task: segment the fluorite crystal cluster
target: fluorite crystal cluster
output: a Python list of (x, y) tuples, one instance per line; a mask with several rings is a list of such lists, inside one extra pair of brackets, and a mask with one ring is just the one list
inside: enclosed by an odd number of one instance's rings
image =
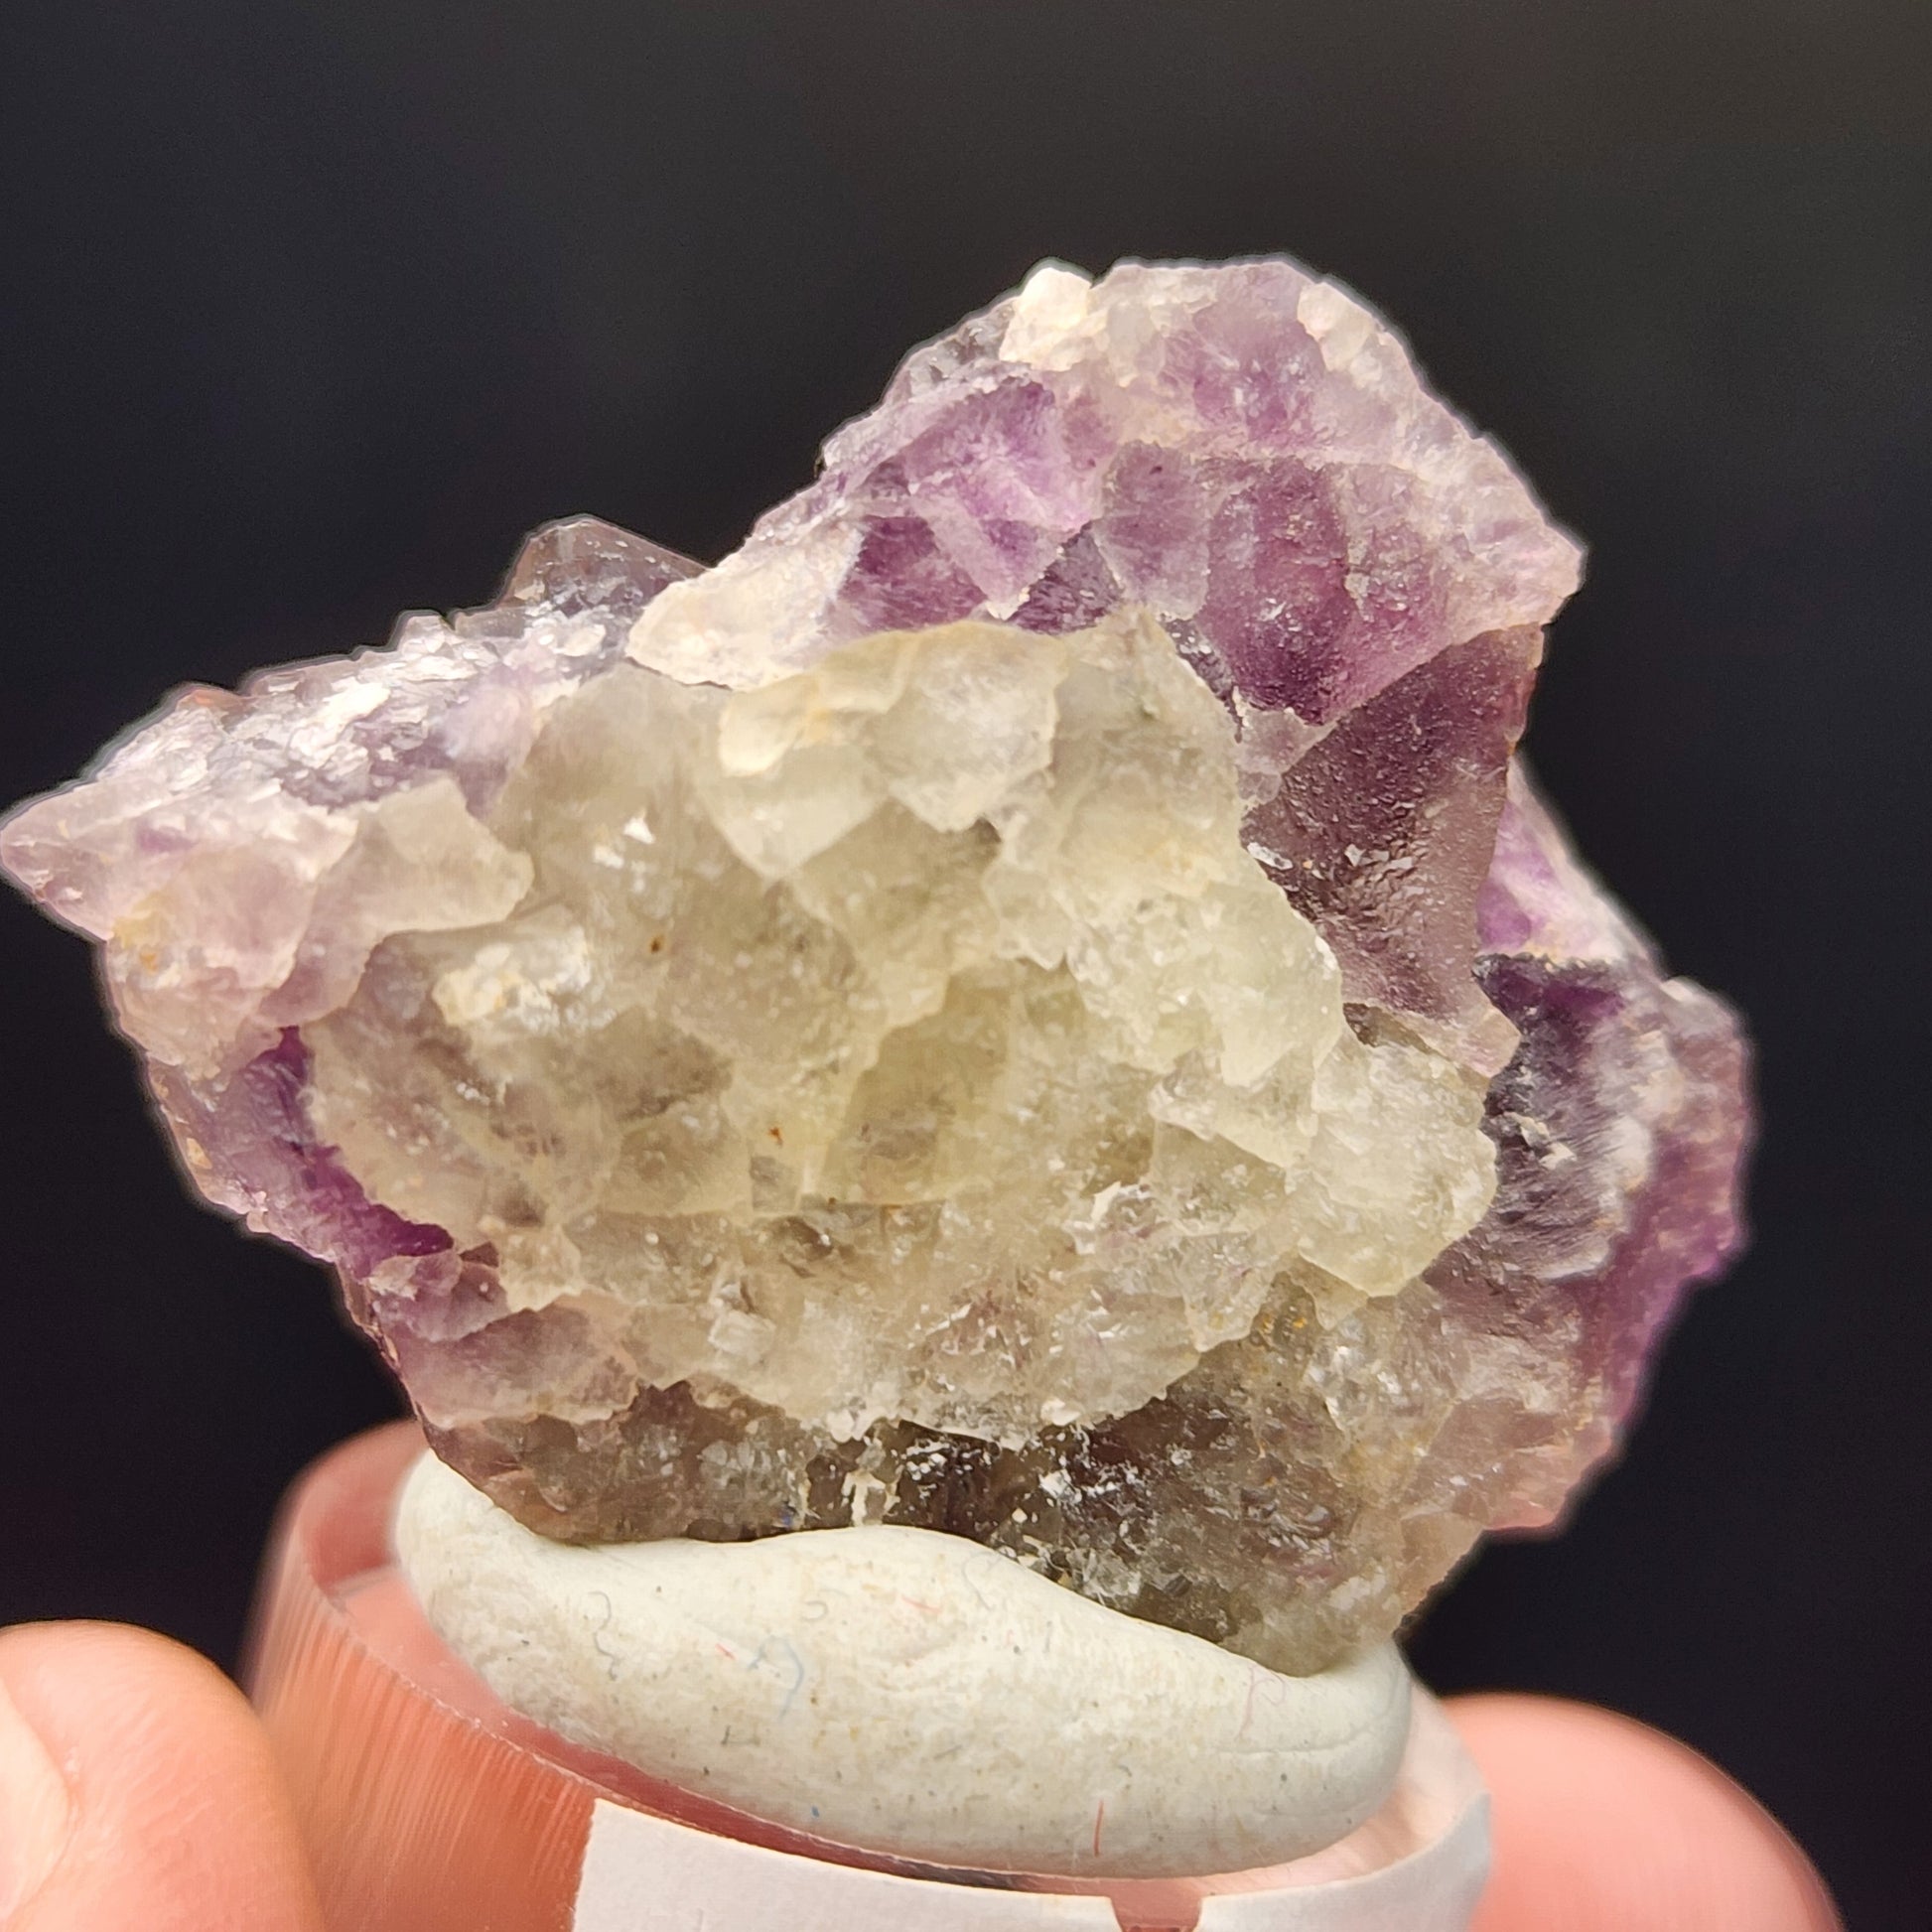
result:
[(1514, 756), (1547, 622), (1577, 582), (1578, 556), (1500, 455), (1423, 388), (1400, 342), (1350, 295), (1286, 261), (1120, 268), (1096, 283), (1057, 266), (904, 363), (878, 409), (831, 439), (820, 478), (709, 571), (589, 518), (538, 533), (493, 606), (404, 621), (389, 646), (183, 695), (74, 786), (27, 807), (4, 830), (4, 864), (53, 912), (101, 942), (111, 997), (194, 1180), (210, 1199), (333, 1263), (446, 1457), (530, 1526), (562, 1538), (736, 1537), (856, 1522), (913, 1523), (977, 1539), (1103, 1603), (1306, 1672), (1388, 1632), (1487, 1528), (1543, 1523), (1609, 1447), (1679, 1293), (1730, 1253), (1747, 1103), (1736, 1023), (1657, 955), (1575, 860)]

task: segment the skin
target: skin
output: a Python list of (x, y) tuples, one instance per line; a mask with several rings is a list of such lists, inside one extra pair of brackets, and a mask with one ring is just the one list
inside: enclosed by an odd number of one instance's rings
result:
[[(325, 1932), (288, 1799), (249, 1706), (231, 1684), (198, 1656), (149, 1631), (74, 1622), (0, 1630), (0, 1932)], [(1795, 1845), (1746, 1793), (1690, 1748), (1632, 1722), (1588, 1707), (1519, 1696), (1467, 1698), (1449, 1707), (1494, 1795), (1495, 1870), (1475, 1932), (1833, 1932), (1841, 1923), (1822, 1884)]]
[(1688, 1746), (1631, 1720), (1588, 1706), (1518, 1696), (1484, 1696), (1451, 1701), (1449, 1710), (1490, 1787), (1494, 1802), (1495, 1865), (1474, 1932), (1837, 1932), (1842, 1922), (1820, 1878), (1792, 1840), (1743, 1789)]
[(150, 1632), (99, 1624), (43, 1624), (0, 1632), (0, 1918), (6, 1932), (322, 1932), (323, 1920), (305, 1866), (291, 1807), (262, 1734), (240, 1693), (196, 1654)]

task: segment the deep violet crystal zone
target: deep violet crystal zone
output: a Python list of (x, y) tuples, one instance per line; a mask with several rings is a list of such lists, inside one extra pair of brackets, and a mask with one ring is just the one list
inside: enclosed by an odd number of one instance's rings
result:
[(1211, 268), (1123, 265), (1096, 284), (1057, 267), (905, 361), (879, 408), (831, 439), (820, 478), (711, 571), (587, 517), (539, 532), (491, 607), (404, 621), (390, 646), (183, 695), (74, 786), (23, 808), (0, 834), (0, 860), (50, 910), (101, 942), (108, 988), (191, 1175), (209, 1199), (334, 1264), (446, 1457), (533, 1527), (564, 1538), (736, 1537), (857, 1521), (914, 1522), (976, 1538), (1095, 1598), (1302, 1671), (1391, 1629), (1486, 1529), (1547, 1523), (1629, 1415), (1651, 1347), (1684, 1292), (1731, 1254), (1748, 1108), (1740, 1032), (1718, 1000), (1679, 979), (1577, 862), (1515, 755), (1547, 621), (1576, 583), (1577, 555), (1507, 464), (1423, 388), (1399, 340), (1346, 292), (1277, 260)]

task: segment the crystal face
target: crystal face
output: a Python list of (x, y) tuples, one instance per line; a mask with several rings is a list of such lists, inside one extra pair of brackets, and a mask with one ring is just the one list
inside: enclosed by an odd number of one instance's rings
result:
[(100, 941), (110, 995), (194, 1180), (210, 1199), (333, 1263), (447, 1458), (531, 1526), (563, 1538), (735, 1537), (857, 1522), (910, 1522), (979, 1539), (1091, 1597), (1303, 1672), (1386, 1634), (1486, 1529), (1548, 1522), (1631, 1410), (1649, 1349), (1684, 1290), (1730, 1254), (1748, 1102), (1736, 1022), (1657, 955), (1577, 862), (1514, 755), (1548, 621), (1577, 582), (1578, 555), (1498, 453), (1426, 392), (1399, 341), (1346, 292), (1275, 260), (1215, 268), (1122, 265), (1096, 284), (1059, 267), (905, 361), (879, 408), (830, 440), (821, 477), (710, 571), (586, 517), (539, 532), (491, 607), (402, 622), (390, 646), (184, 695), (74, 786), (24, 808), (0, 834), (0, 860), (51, 911)]

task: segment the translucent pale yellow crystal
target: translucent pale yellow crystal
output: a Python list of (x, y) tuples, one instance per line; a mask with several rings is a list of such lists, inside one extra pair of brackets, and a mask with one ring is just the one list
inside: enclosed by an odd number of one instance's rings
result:
[(556, 705), (486, 829), (534, 883), (511, 916), (461, 931), (389, 938), (344, 1009), (310, 1027), (315, 1124), (378, 1202), (493, 1254), (511, 1310), (570, 1303), (609, 1335), (624, 1371), (551, 1409), (583, 1420), (623, 1407), (641, 1384), (748, 1398), (844, 1441), (892, 1418), (1018, 1447), (1041, 1429), (1117, 1417), (1160, 1395), (1213, 1347), (1243, 1336), (1285, 1276), (1336, 1306), (1396, 1292), (1481, 1217), (1494, 1187), (1480, 1084), (1417, 1044), (1351, 1033), (1331, 951), (1243, 848), (1231, 720), (1155, 622), (1130, 614), (1060, 638), (982, 621), (860, 638), (802, 674), (737, 694), (624, 664)]

